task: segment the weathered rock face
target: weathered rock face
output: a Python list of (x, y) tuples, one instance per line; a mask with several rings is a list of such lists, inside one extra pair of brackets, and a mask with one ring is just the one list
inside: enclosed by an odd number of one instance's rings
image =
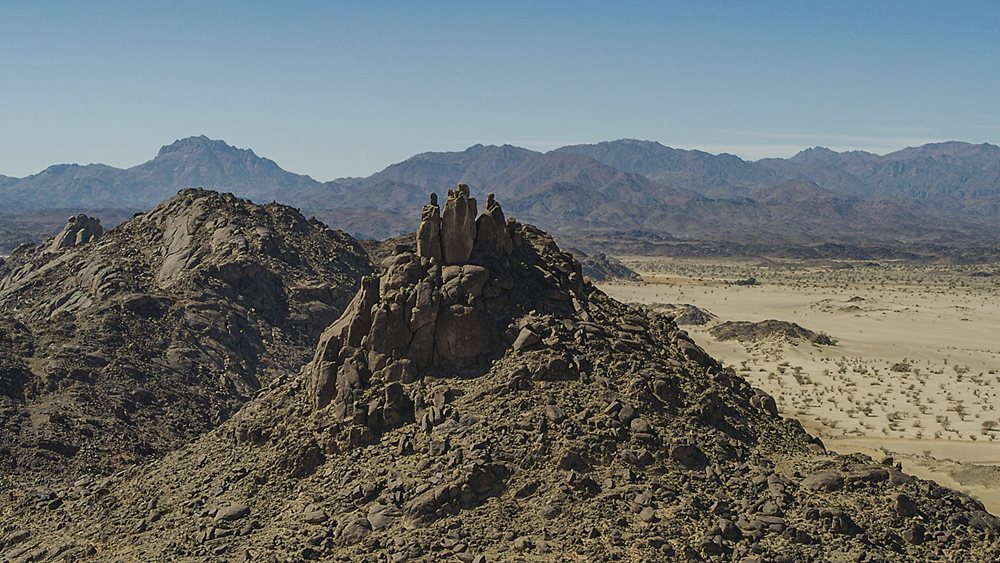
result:
[(489, 193), (484, 213), (475, 219), (476, 200), (469, 197), (468, 185), (460, 184), (455, 189), (450, 190), (444, 218), (441, 217), (436, 194), (430, 194), (430, 203), (424, 207), (416, 236), (417, 257), (433, 260), (435, 264), (442, 265), (460, 264), (472, 259), (476, 261), (487, 261), (509, 255), (513, 252), (513, 243), (503, 212), (493, 193)]
[(489, 193), (485, 211), (476, 221), (476, 234), (473, 251), (475, 256), (487, 259), (492, 257), (510, 254), (513, 250), (513, 244), (504, 214), (498, 202), (496, 202), (494, 194)]
[(436, 193), (430, 193), (430, 203), (423, 208), (420, 224), (417, 231), (416, 240), (417, 256), (432, 259), (439, 264), (443, 263), (443, 258), (441, 238), (441, 218)]
[(104, 232), (99, 219), (90, 217), (83, 214), (79, 214), (75, 216), (70, 217), (66, 226), (54, 239), (49, 248), (54, 251), (94, 241), (101, 236)]
[[(536, 248), (538, 237), (524, 238), (525, 228), (515, 223), (508, 224), (500, 206), (490, 194), (485, 213), (474, 221), (465, 214), (476, 208), (466, 186), (461, 185), (449, 193), (451, 209), (441, 221), (442, 252), (448, 265), (442, 265), (435, 254), (436, 205), (433, 200), (426, 208), (417, 236), (417, 254), (407, 252), (385, 259), (381, 278), (367, 278), (344, 315), (324, 332), (311, 367), (311, 387), (317, 409), (332, 405), (334, 419), (366, 427), (368, 440), (385, 426), (387, 409), (379, 390), (386, 385), (409, 384), (428, 376), (445, 377), (479, 372), (508, 348), (517, 328), (509, 326), (512, 320), (535, 305), (541, 310), (573, 311), (587, 301), (578, 264), (568, 255), (561, 255), (557, 270), (542, 264), (539, 254), (560, 254), (550, 240), (542, 239), (543, 248)], [(465, 256), (460, 263), (449, 262), (448, 257)], [(448, 227), (455, 220), (459, 227)]]
[(471, 198), (468, 186), (460, 183), (455, 189), (449, 191), (442, 218), (441, 241), (444, 264), (460, 264), (468, 260), (471, 256), (476, 236), (476, 225), (477, 207), (476, 200)]

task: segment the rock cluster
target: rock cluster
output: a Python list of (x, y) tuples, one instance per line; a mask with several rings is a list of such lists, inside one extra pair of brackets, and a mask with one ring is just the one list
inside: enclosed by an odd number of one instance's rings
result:
[(65, 227), (54, 239), (49, 247), (51, 251), (56, 251), (94, 241), (100, 237), (104, 232), (99, 219), (90, 217), (84, 214), (78, 214), (78, 215), (70, 217)]
[(417, 257), (434, 260), (437, 265), (463, 264), (475, 256), (477, 260), (495, 259), (512, 253), (513, 245), (502, 209), (492, 193), (488, 194), (487, 204), (483, 214), (477, 217), (477, 201), (471, 197), (467, 184), (460, 184), (449, 191), (442, 217), (436, 194), (430, 194), (430, 203), (424, 206), (417, 232)]
[[(333, 420), (352, 424), (351, 444), (368, 443), (379, 432), (413, 418), (412, 401), (402, 387), (431, 375), (437, 377), (476, 373), (503, 354), (513, 333), (510, 322), (527, 301), (524, 297), (539, 281), (529, 279), (538, 273), (530, 268), (535, 250), (509, 226), (499, 204), (490, 193), (484, 214), (475, 218), (476, 203), (464, 184), (450, 191), (443, 218), (439, 214), (435, 196), (425, 208), (417, 234), (417, 253), (405, 252), (384, 259), (382, 276), (364, 278), (359, 291), (341, 318), (324, 331), (311, 366), (311, 387), (317, 409), (332, 405)], [(564, 307), (579, 306), (586, 299), (579, 265), (563, 255), (563, 270), (543, 282), (542, 294)], [(525, 348), (530, 329), (522, 328), (513, 347)]]

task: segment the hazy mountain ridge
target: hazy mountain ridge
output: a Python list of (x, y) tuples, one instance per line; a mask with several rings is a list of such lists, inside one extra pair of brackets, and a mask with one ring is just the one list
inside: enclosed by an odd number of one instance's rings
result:
[[(153, 160), (125, 170), (101, 165), (58, 165), (22, 179), (0, 177), (0, 204), (5, 210), (122, 208), (145, 209), (183, 187), (202, 186), (261, 201), (281, 201), (362, 238), (396, 237), (410, 230), (428, 193), (462, 182), (505, 199), (511, 212), (563, 236), (630, 232), (636, 237), (681, 237), (705, 240), (768, 240), (784, 242), (879, 242), (898, 245), (918, 241), (991, 241), (1000, 235), (1000, 147), (953, 142), (912, 147), (881, 156), (861, 151), (839, 152), (816, 146), (787, 159), (747, 161), (733, 155), (670, 148), (656, 142), (627, 139), (564, 147), (544, 154), (509, 145), (493, 146), (475, 145), (462, 151), (421, 153), (365, 178), (342, 178), (325, 183), (286, 171), (273, 161), (207, 137), (190, 137), (163, 147)], [(0, 241), (9, 250), (16, 235)]]
[(581, 154), (618, 169), (643, 175), (653, 180), (679, 187), (683, 187), (710, 197), (729, 197), (746, 193), (749, 189), (771, 185), (783, 179), (775, 173), (731, 154), (714, 155), (703, 151), (678, 149), (667, 147), (657, 142), (628, 139), (585, 145), (575, 145), (558, 148), (556, 152)]
[(478, 144), (459, 152), (427, 152), (419, 154), (399, 163), (393, 164), (367, 178), (348, 178), (335, 181), (353, 187), (366, 187), (389, 181), (413, 185), (421, 188), (426, 191), (439, 191), (450, 185), (458, 183), (482, 184), (497, 174), (541, 153), (510, 145), (496, 146), (486, 146)]
[(984, 143), (978, 145), (953, 141), (906, 148), (883, 156), (859, 151), (840, 153), (820, 148), (806, 150), (788, 159), (767, 159), (758, 161), (761, 165), (786, 176), (810, 179), (831, 190), (843, 193), (857, 193), (867, 198), (908, 197), (918, 199), (933, 199), (945, 197), (972, 199), (1000, 194), (1000, 147)]

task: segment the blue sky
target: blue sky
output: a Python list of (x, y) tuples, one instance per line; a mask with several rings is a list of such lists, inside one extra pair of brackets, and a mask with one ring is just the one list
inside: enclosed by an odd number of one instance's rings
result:
[(326, 180), (348, 175), (366, 175), (421, 151), (461, 149), (476, 143), (511, 143), (538, 150), (625, 137), (656, 140), (670, 146), (734, 153), (748, 159), (789, 155), (813, 145), (884, 152), (937, 140), (1000, 142), (1000, 2), (693, 2), (114, 2), (15, 2), (0, 1), (0, 174), (23, 176), (55, 163), (72, 162), (133, 166), (153, 157), (160, 146), (182, 137), (205, 134), (272, 158), (285, 168)]

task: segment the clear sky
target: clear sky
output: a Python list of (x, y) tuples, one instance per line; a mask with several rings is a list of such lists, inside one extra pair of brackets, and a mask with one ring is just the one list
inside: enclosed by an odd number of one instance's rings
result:
[(52, 164), (101, 162), (126, 168), (152, 158), (160, 146), (182, 137), (204, 134), (273, 158), (284, 168), (323, 180), (370, 173), (422, 151), (461, 149), (476, 143), (510, 143), (538, 150), (625, 137), (656, 140), (670, 146), (734, 153), (748, 159), (789, 155), (811, 145), (884, 152), (937, 140), (1000, 142), (1000, 1), (918, 1), (558, 2), (252, 2), (0, 1), (0, 174), (24, 176)]

